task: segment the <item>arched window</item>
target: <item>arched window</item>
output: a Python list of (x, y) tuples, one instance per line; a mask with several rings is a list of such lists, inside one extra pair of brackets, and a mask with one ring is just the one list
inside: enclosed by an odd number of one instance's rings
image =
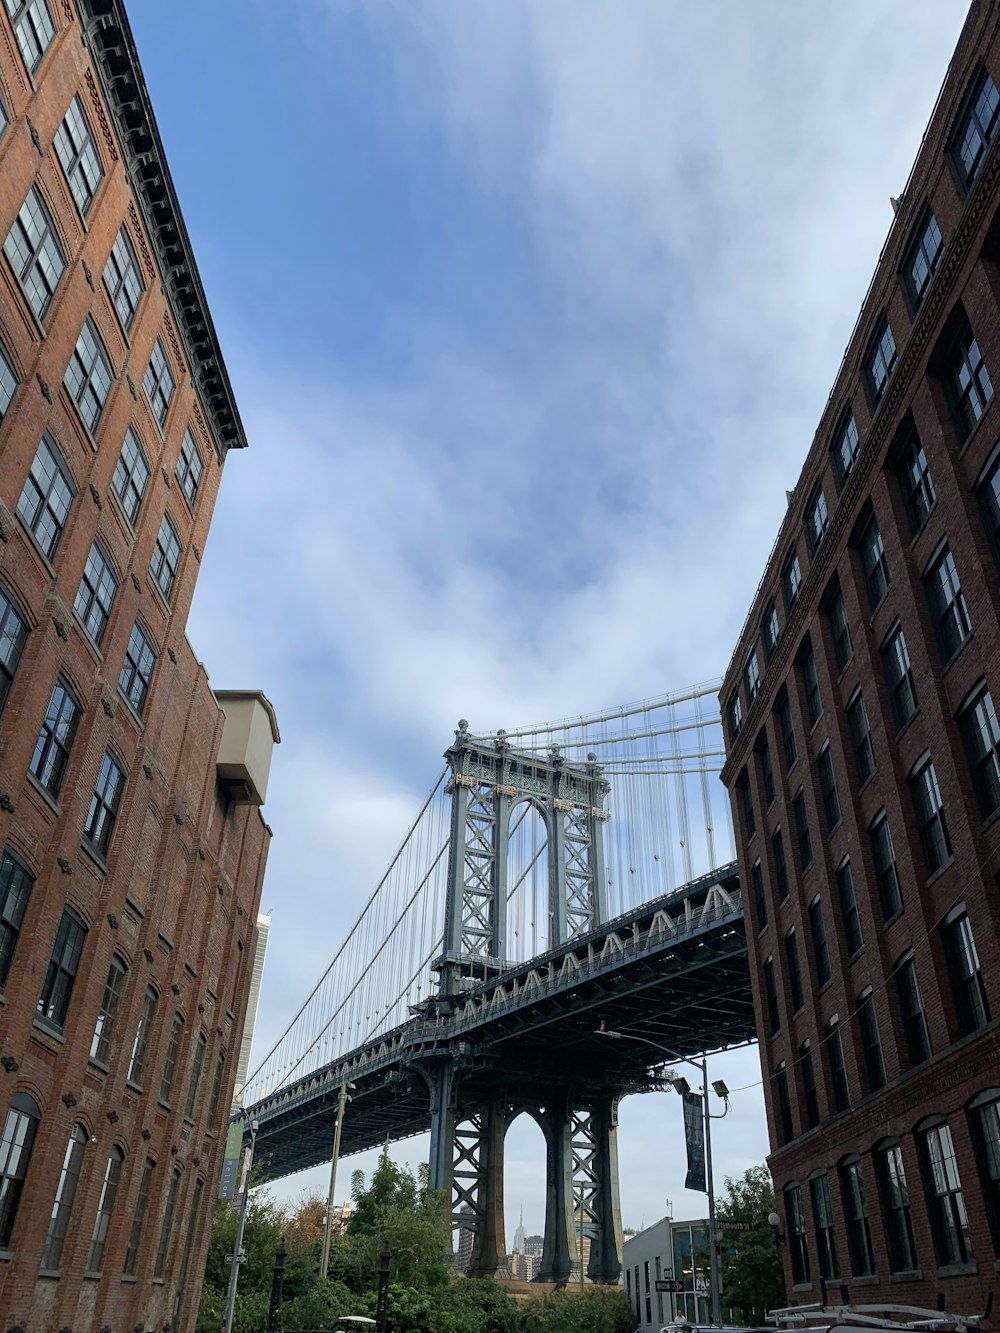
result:
[(169, 1251), (181, 1177), (180, 1170), (175, 1170), (172, 1174), (169, 1187), (158, 1249), (154, 1269), (154, 1278), (163, 1278)]
[(41, 1112), (34, 1100), (24, 1094), (13, 1094), (0, 1143), (0, 1247), (8, 1248), (32, 1152)]
[(118, 1146), (114, 1146), (107, 1162), (96, 1218), (87, 1261), (87, 1272), (99, 1273), (102, 1267), (104, 1253), (110, 1221), (115, 1205), (124, 1158), (124, 1154)]
[(115, 1028), (125, 984), (126, 966), (118, 956), (114, 955), (111, 961), (103, 997), (96, 1024), (90, 1052), (92, 1058), (106, 1063), (110, 1059)]
[(41, 1263), (42, 1269), (57, 1270), (61, 1264), (63, 1249), (83, 1165), (84, 1152), (89, 1136), (84, 1126), (78, 1123), (73, 1126), (66, 1149), (52, 1210)]
[(143, 1165), (123, 1268), (124, 1275), (133, 1277), (137, 1275), (139, 1257), (153, 1174), (156, 1164), (152, 1158), (146, 1158)]
[(207, 1039), (204, 1032), (199, 1032), (195, 1045), (194, 1060), (185, 1113), (186, 1119), (193, 1119), (202, 1076), (207, 1045)]
[(855, 1154), (844, 1158), (839, 1165), (841, 1191), (846, 1227), (852, 1277), (871, 1276), (875, 1271), (874, 1255), (862, 1164), (859, 1156)]

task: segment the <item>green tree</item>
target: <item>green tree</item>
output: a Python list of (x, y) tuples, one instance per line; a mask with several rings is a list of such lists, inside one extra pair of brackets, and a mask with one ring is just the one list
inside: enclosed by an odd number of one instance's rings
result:
[(718, 1219), (749, 1220), (753, 1227), (749, 1233), (726, 1233), (721, 1255), (721, 1268), (724, 1306), (738, 1312), (746, 1323), (763, 1323), (768, 1312), (786, 1304), (783, 1268), (772, 1230), (767, 1220), (775, 1205), (772, 1180), (765, 1164), (750, 1167), (740, 1178), (725, 1177), (725, 1197), (717, 1199), (716, 1210)]
[(377, 1285), (379, 1254), (386, 1244), (391, 1254), (391, 1281), (401, 1286), (424, 1290), (444, 1287), (449, 1279), (441, 1193), (430, 1189), (426, 1169), (417, 1177), (407, 1168), (396, 1165), (384, 1152), (366, 1189), (363, 1175), (357, 1171), (352, 1180), (353, 1212), (347, 1228), (346, 1244), (339, 1244), (330, 1271), (355, 1290), (373, 1290)]
[(622, 1290), (617, 1287), (594, 1286), (578, 1291), (559, 1290), (529, 1299), (520, 1309), (521, 1333), (630, 1333), (634, 1325), (634, 1315)]
[[(248, 1206), (243, 1241), (248, 1260), (241, 1268), (236, 1306), (234, 1310), (234, 1330), (238, 1333), (255, 1333), (266, 1321), (275, 1254), (285, 1217), (274, 1202), (257, 1190), (252, 1195)], [(233, 1252), (238, 1220), (237, 1211), (230, 1202), (216, 1202), (212, 1230), (196, 1328), (198, 1333), (216, 1333), (221, 1325), (230, 1268), (224, 1257)]]

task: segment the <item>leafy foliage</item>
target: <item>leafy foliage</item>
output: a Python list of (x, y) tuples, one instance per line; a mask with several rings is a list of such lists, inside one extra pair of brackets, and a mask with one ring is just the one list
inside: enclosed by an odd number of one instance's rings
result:
[(520, 1309), (520, 1327), (523, 1333), (630, 1333), (634, 1323), (634, 1316), (621, 1288), (597, 1286), (574, 1292), (559, 1290), (529, 1300)]
[(725, 1181), (726, 1195), (717, 1201), (716, 1210), (719, 1219), (750, 1220), (753, 1228), (750, 1233), (727, 1233), (722, 1250), (722, 1285), (724, 1305), (740, 1313), (745, 1323), (764, 1323), (768, 1311), (783, 1306), (786, 1300), (781, 1258), (767, 1217), (775, 1208), (773, 1185), (766, 1165), (761, 1164), (750, 1168), (740, 1178), (727, 1177)]

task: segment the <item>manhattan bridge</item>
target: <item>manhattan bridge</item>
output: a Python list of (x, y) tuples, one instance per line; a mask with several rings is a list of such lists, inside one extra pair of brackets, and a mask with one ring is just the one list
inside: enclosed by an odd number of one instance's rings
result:
[[(354, 1085), (341, 1125), (343, 1156), (430, 1130), (430, 1184), (445, 1193), (453, 1224), (474, 1230), (470, 1274), (496, 1274), (504, 1266), (503, 1162), (505, 1133), (515, 1117), (526, 1113), (540, 1126), (546, 1144), (546, 1211), (540, 1280), (564, 1281), (579, 1263), (583, 1236), (590, 1240), (586, 1277), (595, 1282), (616, 1282), (622, 1268), (616, 1133), (618, 1103), (622, 1095), (664, 1087), (661, 1056), (647, 1042), (688, 1057), (748, 1042), (755, 1034), (743, 912), (726, 793), (717, 777), (725, 755), (715, 681), (664, 697), (590, 716), (507, 732), (476, 734), (461, 720), (437, 781), (346, 938), (284, 1033), (250, 1077), (241, 1096), (247, 1117), (258, 1120), (257, 1157), (265, 1181), (329, 1161), (342, 1086)], [(626, 1039), (604, 1040), (601, 1025)]]

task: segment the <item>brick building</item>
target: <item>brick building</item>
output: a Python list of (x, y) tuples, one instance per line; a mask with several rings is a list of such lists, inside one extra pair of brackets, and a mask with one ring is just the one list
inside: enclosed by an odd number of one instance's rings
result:
[(0, 709), (0, 1311), (4, 1329), (190, 1329), (193, 1324), (256, 944), (256, 917), (270, 833), (259, 812), (277, 726), (268, 701), (256, 692), (215, 692), (185, 638), (185, 624), (225, 457), (246, 443), (120, 0), (3, 0), (0, 10)]
[(748, 930), (775, 1181), (789, 1291), (799, 1303), (818, 1299), (820, 1276), (845, 1284), (852, 1300), (932, 1305), (941, 1291), (950, 1310), (975, 1311), (1000, 1280), (1000, 731), (1000, 420), (994, 387), (1000, 379), (1000, 6), (979, 0), (972, 6), (851, 339), (722, 688), (728, 755), (723, 777), (731, 797), (750, 926)]

